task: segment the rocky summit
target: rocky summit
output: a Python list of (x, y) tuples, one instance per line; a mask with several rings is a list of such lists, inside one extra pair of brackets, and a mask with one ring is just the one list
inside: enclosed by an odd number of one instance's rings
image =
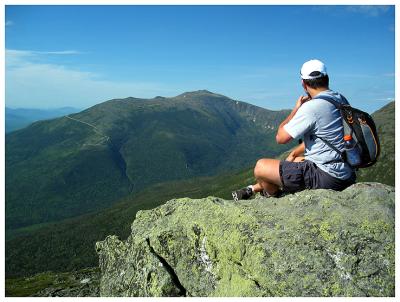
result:
[(252, 200), (235, 202), (213, 197), (198, 199), (174, 199), (155, 209), (138, 212), (131, 228), (132, 232), (125, 242), (113, 235), (96, 244), (101, 269), (100, 296), (395, 296), (395, 260), (394, 205), (395, 195), (393, 187), (377, 183), (358, 183), (341, 192), (326, 190), (308, 190), (278, 198), (266, 198), (259, 196)]

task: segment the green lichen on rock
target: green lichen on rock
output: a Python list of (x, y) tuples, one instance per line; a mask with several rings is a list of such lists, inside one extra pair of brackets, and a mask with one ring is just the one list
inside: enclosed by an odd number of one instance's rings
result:
[(126, 241), (121, 241), (113, 235), (96, 244), (102, 275), (100, 285), (100, 296), (394, 296), (394, 187), (375, 183), (359, 183), (341, 192), (326, 190), (304, 191), (277, 199), (260, 197), (247, 201), (234, 202), (213, 197), (194, 200), (186, 198), (170, 200), (165, 204), (152, 210), (138, 212), (132, 227), (132, 233)]

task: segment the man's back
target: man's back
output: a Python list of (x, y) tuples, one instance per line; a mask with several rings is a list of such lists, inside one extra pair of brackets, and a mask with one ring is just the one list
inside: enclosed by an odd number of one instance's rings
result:
[(350, 177), (354, 170), (347, 164), (340, 162), (340, 155), (323, 141), (318, 136), (327, 141), (341, 151), (344, 151), (343, 132), (343, 126), (340, 111), (332, 104), (324, 100), (318, 98), (319, 95), (327, 95), (333, 97), (337, 102), (347, 103), (341, 98), (339, 94), (330, 90), (326, 90), (315, 96), (312, 100), (305, 103), (300, 108), (294, 117), (285, 127), (286, 131), (296, 138), (300, 137), (304, 134), (305, 150), (305, 159), (314, 162), (322, 170), (339, 179), (346, 179)]

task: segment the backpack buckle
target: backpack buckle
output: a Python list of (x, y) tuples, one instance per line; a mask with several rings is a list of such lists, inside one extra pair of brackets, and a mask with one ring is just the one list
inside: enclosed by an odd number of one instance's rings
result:
[(354, 122), (353, 117), (352, 115), (347, 115), (346, 117), (349, 124), (352, 124)]
[(346, 114), (346, 118), (348, 122), (348, 123), (352, 124), (354, 122), (353, 120), (353, 116), (352, 112), (349, 108), (349, 106), (346, 106), (345, 110), (344, 110)]

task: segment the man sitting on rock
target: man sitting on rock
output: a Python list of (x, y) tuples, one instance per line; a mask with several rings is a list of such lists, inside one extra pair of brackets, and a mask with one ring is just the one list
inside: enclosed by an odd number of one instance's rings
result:
[(325, 65), (320, 60), (311, 60), (304, 63), (301, 69), (301, 83), (307, 95), (299, 97), (294, 108), (287, 118), (280, 124), (276, 137), (277, 144), (287, 144), (293, 139), (304, 137), (304, 142), (294, 149), (284, 161), (266, 158), (258, 160), (253, 172), (257, 183), (231, 193), (234, 200), (248, 199), (257, 192), (267, 197), (272, 196), (278, 197), (283, 191), (291, 193), (307, 189), (316, 189), (321, 188), (337, 190), (342, 190), (354, 183), (356, 178), (354, 169), (345, 162), (343, 162), (339, 153), (331, 148), (325, 141), (342, 151), (344, 150), (343, 127), (340, 111), (331, 103), (318, 98), (318, 96), (327, 95), (334, 98), (337, 102), (348, 103), (338, 93), (329, 89), (329, 79)]

